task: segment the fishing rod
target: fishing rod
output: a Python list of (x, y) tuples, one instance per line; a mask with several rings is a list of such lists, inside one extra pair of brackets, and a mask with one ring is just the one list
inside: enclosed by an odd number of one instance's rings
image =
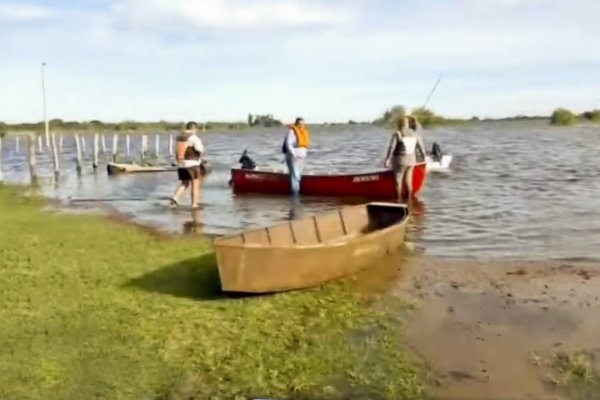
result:
[(444, 75), (442, 74), (440, 74), (440, 75), (432, 89), (429, 94), (422, 108), (425, 109), (431, 98), (436, 90)]

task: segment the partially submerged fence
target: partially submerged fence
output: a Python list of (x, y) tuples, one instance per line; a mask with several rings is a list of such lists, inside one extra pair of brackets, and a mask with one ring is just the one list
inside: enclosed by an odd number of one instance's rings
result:
[[(121, 155), (130, 156), (132, 141), (139, 141), (140, 161), (145, 162), (149, 159), (148, 150), (148, 134), (112, 134), (112, 140), (110, 151), (107, 145), (107, 135), (110, 141), (110, 135), (100, 134), (58, 134), (52, 133), (50, 137), (50, 146), (45, 146), (41, 135), (31, 132), (8, 132), (4, 137), (0, 136), (0, 182), (3, 182), (3, 149), (5, 153), (14, 149), (14, 154), (22, 154), (23, 143), (26, 143), (27, 153), (27, 159), (32, 184), (38, 181), (38, 164), (37, 156), (44, 154), (49, 154), (52, 162), (55, 178), (59, 177), (64, 168), (68, 168), (72, 164), (79, 175), (86, 168), (86, 161), (96, 171), (102, 163), (117, 163)], [(153, 156), (158, 159), (162, 151), (169, 159), (174, 155), (174, 148), (173, 134), (155, 134)], [(64, 139), (69, 136), (73, 137), (74, 150), (73, 164), (61, 163), (61, 155), (65, 153)], [(86, 159), (88, 141), (92, 147), (91, 162)], [(122, 142), (124, 144), (123, 148), (119, 147)], [(160, 145), (166, 142), (167, 146)], [(120, 140), (124, 136), (124, 141)]]

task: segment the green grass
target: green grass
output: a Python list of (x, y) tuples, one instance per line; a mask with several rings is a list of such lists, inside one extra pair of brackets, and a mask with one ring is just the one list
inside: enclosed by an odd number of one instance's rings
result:
[(425, 397), (419, 369), (403, 354), (397, 324), (389, 307), (403, 307), (356, 289), (353, 279), (315, 289), (268, 296), (228, 297), (220, 293), (215, 259), (208, 242), (196, 239), (158, 237), (133, 226), (109, 222), (99, 217), (50, 213), (41, 210), (42, 201), (24, 196), (22, 191), (0, 186), (0, 395), (2, 399), (238, 399), (257, 397), (296, 399), (414, 399)]
[(552, 361), (551, 365), (555, 372), (553, 382), (558, 385), (568, 397), (577, 400), (597, 400), (600, 393), (600, 375), (595, 365), (597, 362), (595, 355), (589, 352), (582, 351), (573, 354), (561, 353), (557, 353)]

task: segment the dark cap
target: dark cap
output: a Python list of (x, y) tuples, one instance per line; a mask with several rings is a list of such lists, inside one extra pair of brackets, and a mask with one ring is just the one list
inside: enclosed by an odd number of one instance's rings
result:
[(190, 130), (196, 128), (196, 129), (198, 128), (198, 124), (196, 122), (192, 121), (188, 122), (187, 123), (185, 126), (185, 129), (188, 130)]

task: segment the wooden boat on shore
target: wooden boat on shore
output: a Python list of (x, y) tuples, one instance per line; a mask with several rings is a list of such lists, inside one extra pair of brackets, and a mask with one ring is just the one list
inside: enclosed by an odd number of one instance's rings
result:
[[(174, 165), (141, 165), (133, 163), (119, 163), (109, 162), (107, 165), (107, 171), (108, 175), (114, 175), (124, 173), (152, 173), (163, 172), (176, 171), (177, 167)], [(209, 174), (210, 170), (206, 162), (201, 165), (201, 171), (202, 175)]]
[(141, 173), (160, 172), (175, 171), (177, 167), (169, 165), (147, 166), (131, 163), (113, 163), (111, 162), (107, 164), (107, 171), (108, 175), (114, 175), (124, 173)]
[[(386, 170), (368, 173), (352, 174), (306, 174), (301, 177), (300, 194), (310, 196), (341, 197), (362, 197), (367, 198), (390, 199), (397, 198), (394, 174), (392, 170)], [(231, 172), (232, 178), (231, 182), (235, 193), (253, 193), (279, 195), (290, 195), (290, 181), (288, 172), (256, 169), (233, 168)], [(424, 187), (426, 176), (426, 163), (419, 163), (413, 169), (414, 196), (418, 194)], [(407, 188), (403, 186), (403, 194), (407, 193)]]
[(409, 214), (406, 206), (394, 203), (368, 203), (358, 206), (344, 207), (339, 211), (289, 222), (284, 224), (249, 231), (216, 239), (214, 243), (222, 289), (229, 292), (265, 293), (299, 289), (319, 285), (331, 280), (352, 274), (373, 262), (374, 258), (399, 249), (403, 245), (407, 219)]

